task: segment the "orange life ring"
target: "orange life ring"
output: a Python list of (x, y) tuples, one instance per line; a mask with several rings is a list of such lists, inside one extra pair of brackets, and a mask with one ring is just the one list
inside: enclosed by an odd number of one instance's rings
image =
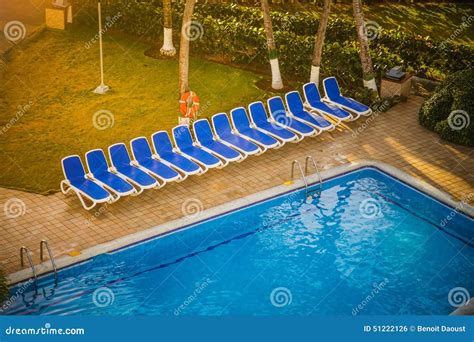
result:
[(196, 116), (198, 112), (199, 108), (199, 97), (194, 92), (190, 91), (188, 91), (182, 95), (179, 101), (180, 105), (180, 111), (182, 115), (186, 118), (192, 118)]

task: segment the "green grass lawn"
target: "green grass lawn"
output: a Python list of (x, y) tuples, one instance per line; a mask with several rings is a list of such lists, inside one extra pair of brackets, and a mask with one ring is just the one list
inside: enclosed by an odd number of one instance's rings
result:
[[(460, 30), (460, 33), (455, 35), (453, 42), (466, 44), (474, 46), (474, 25), (471, 19), (471, 25), (467, 21), (470, 16), (474, 16), (474, 4), (456, 4), (452, 3), (434, 4), (415, 4), (407, 5), (388, 2), (384, 4), (379, 4), (365, 5), (364, 8), (365, 19), (375, 21), (384, 29), (393, 29), (399, 26), (410, 32), (424, 36), (429, 36), (439, 40), (443, 40), (448, 38), (458, 29), (464, 20), (467, 24), (465, 29)], [(353, 10), (351, 5), (343, 4), (337, 4), (332, 6), (332, 16), (340, 16), (352, 18)], [(293, 5), (293, 11), (305, 10), (321, 12), (323, 7), (306, 4)], [(280, 9), (286, 12), (288, 7), (286, 5)]]
[[(92, 34), (81, 32), (64, 32), (46, 31), (38, 37), (15, 50), (0, 80), (0, 130), (11, 122), (13, 118), (19, 119), (6, 132), (0, 133), (0, 156), (3, 161), (0, 173), (0, 186), (27, 190), (42, 193), (58, 190), (62, 175), (60, 164), (61, 158), (71, 154), (84, 155), (89, 149), (100, 148), (106, 149), (111, 143), (128, 142), (133, 138), (143, 135), (149, 137), (154, 131), (169, 130), (178, 123), (178, 60), (157, 60), (145, 56), (144, 52), (149, 46), (127, 38), (107, 35), (104, 46), (105, 56), (106, 84), (113, 90), (104, 95), (97, 95), (91, 92), (99, 83), (98, 44), (93, 44), (91, 48), (85, 48), (85, 43), (92, 39)], [(202, 118), (258, 100), (264, 93), (254, 85), (261, 77), (253, 73), (199, 59), (192, 59), (190, 69), (190, 86), (201, 98)], [(100, 110), (108, 110), (113, 114), (114, 126), (104, 130), (94, 128), (92, 120), (94, 113)], [(18, 113), (18, 107), (30, 104), (31, 108), (22, 115)]]
[[(364, 8), (366, 12), (366, 20), (372, 20), (380, 24), (382, 28), (391, 29), (396, 28), (398, 25), (404, 29), (423, 36), (429, 36), (438, 40), (443, 40), (449, 38), (460, 26), (466, 19), (467, 28), (462, 30), (459, 34), (453, 36), (453, 42), (474, 45), (474, 26), (467, 21), (468, 17), (474, 15), (474, 5), (446, 3), (447, 4), (422, 4), (406, 5), (388, 4), (369, 5)], [(347, 8), (343, 9), (336, 8), (340, 12), (347, 13)], [(350, 13), (352, 16), (352, 8), (350, 8)]]

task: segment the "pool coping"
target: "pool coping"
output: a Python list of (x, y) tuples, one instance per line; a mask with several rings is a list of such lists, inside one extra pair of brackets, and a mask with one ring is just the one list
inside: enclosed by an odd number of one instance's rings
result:
[[(177, 219), (104, 243), (83, 250), (79, 256), (71, 256), (67, 255), (55, 260), (58, 271), (64, 268), (83, 263), (100, 254), (109, 253), (161, 236), (165, 235), (230, 212), (291, 192), (304, 188), (304, 181), (300, 179), (290, 184), (280, 185), (204, 210), (197, 216), (187, 216)], [(456, 201), (447, 193), (438, 189), (422, 180), (416, 178), (395, 167), (381, 161), (369, 160), (362, 160), (355, 162), (347, 163), (333, 168), (321, 171), (321, 178), (325, 181), (365, 167), (372, 167), (382, 171), (404, 183), (461, 212), (472, 218), (474, 217), (474, 207), (460, 201)], [(32, 274), (30, 267), (7, 275), (7, 283), (11, 286), (31, 278)], [(35, 266), (38, 277), (47, 275), (53, 271), (52, 263), (48, 260)], [(320, 181), (317, 173), (306, 177), (310, 186)]]

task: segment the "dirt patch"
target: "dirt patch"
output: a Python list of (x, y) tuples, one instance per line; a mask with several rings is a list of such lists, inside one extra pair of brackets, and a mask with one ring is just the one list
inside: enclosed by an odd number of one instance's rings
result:
[(281, 89), (274, 89), (272, 88), (271, 79), (267, 78), (263, 78), (254, 83), (258, 88), (267, 92), (278, 93), (286, 93), (295, 89), (294, 87), (287, 83), (284, 83), (284, 87)]
[(174, 56), (170, 56), (162, 55), (160, 52), (160, 48), (156, 46), (153, 46), (148, 49), (144, 51), (144, 55), (151, 58), (161, 60), (170, 60), (177, 59), (178, 54), (177, 52)]

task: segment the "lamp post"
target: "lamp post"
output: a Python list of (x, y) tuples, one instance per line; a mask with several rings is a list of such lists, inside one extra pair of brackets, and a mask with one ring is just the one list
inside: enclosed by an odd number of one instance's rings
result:
[(103, 59), (103, 55), (102, 36), (102, 32), (101, 11), (101, 5), (99, 1), (98, 4), (98, 11), (99, 31), (99, 37), (100, 57), (100, 64), (101, 80), (101, 84), (97, 87), (95, 88), (94, 93), (99, 94), (103, 94), (107, 92), (110, 88), (106, 85), (104, 84), (104, 80)]

